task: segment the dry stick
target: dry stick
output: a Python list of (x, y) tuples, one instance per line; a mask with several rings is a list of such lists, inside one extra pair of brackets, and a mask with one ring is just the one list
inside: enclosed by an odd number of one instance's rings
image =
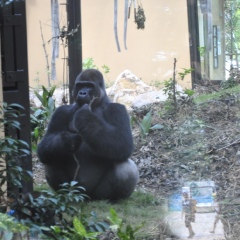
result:
[(92, 112), (92, 105), (96, 98), (97, 99), (100, 97), (95, 97), (95, 95), (89, 104), (89, 111)]
[(221, 150), (230, 146), (236, 144), (240, 142), (240, 138), (237, 139), (231, 143), (223, 147), (216, 150), (217, 151)]
[(76, 180), (80, 167), (80, 165), (78, 160), (74, 153), (73, 152), (73, 156), (75, 161), (77, 165), (77, 166), (74, 176), (73, 181), (77, 181)]
[(174, 58), (174, 62), (173, 66), (174, 64), (173, 73), (173, 95), (174, 105), (175, 111), (177, 110), (177, 106), (176, 93), (176, 62), (177, 62), (176, 58)]
[(41, 21), (39, 21), (40, 26), (40, 30), (43, 44), (42, 45), (44, 50), (46, 61), (47, 67), (46, 65), (48, 79), (48, 83), (49, 87), (51, 86), (50, 75), (50, 67), (48, 59), (48, 53), (47, 55), (46, 45), (43, 34), (42, 29)]

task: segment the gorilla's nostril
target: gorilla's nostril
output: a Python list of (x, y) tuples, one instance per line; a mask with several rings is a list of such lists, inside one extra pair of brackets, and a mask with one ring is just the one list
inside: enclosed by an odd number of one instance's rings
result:
[(87, 92), (85, 91), (81, 91), (80, 90), (79, 95), (86, 96), (87, 94)]

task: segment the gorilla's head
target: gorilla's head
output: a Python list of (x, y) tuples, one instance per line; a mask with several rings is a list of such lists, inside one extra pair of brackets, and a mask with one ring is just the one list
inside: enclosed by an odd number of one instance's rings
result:
[(95, 69), (88, 69), (83, 71), (76, 77), (75, 84), (73, 92), (73, 96), (76, 103), (80, 106), (84, 105), (85, 104), (89, 104), (93, 102), (94, 100), (94, 104), (99, 104), (102, 100), (106, 98), (106, 95), (104, 81), (103, 76), (101, 72)]

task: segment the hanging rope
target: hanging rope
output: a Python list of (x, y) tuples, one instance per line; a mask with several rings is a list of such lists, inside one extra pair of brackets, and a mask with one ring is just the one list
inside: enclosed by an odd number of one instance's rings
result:
[(124, 46), (127, 51), (127, 46), (126, 42), (127, 36), (127, 30), (128, 16), (128, 0), (125, 0), (124, 16)]
[[(125, 0), (124, 11), (124, 46), (127, 51), (127, 25), (128, 19), (130, 18), (131, 6), (133, 1), (134, 7), (134, 21), (137, 25), (137, 29), (144, 29), (145, 27), (145, 23), (146, 19), (145, 15), (141, 2), (139, 3), (138, 1), (138, 9), (137, 11), (136, 4), (136, 0)], [(118, 14), (118, 0), (114, 0), (114, 31), (115, 39), (118, 51), (119, 52), (121, 52), (121, 50), (118, 38), (117, 22)]]
[(121, 52), (120, 46), (118, 38), (117, 22), (118, 14), (118, 0), (114, 0), (114, 29), (115, 39), (117, 46), (118, 52)]
[(51, 79), (54, 80), (56, 79), (56, 65), (55, 61), (59, 56), (59, 38), (56, 36), (59, 36), (59, 9), (58, 0), (51, 0), (51, 15), (52, 33), (52, 50), (51, 69)]

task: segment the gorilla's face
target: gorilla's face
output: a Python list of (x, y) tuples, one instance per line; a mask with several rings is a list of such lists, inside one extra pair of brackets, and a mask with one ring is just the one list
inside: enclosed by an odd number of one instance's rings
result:
[(102, 74), (97, 70), (93, 69), (88, 69), (84, 71), (76, 78), (75, 85), (73, 92), (73, 96), (75, 100), (76, 103), (80, 106), (84, 105), (85, 104), (89, 104), (93, 102), (94, 100), (94, 104), (97, 103), (101, 102), (101, 101), (105, 95), (106, 95), (105, 90), (104, 82)]

